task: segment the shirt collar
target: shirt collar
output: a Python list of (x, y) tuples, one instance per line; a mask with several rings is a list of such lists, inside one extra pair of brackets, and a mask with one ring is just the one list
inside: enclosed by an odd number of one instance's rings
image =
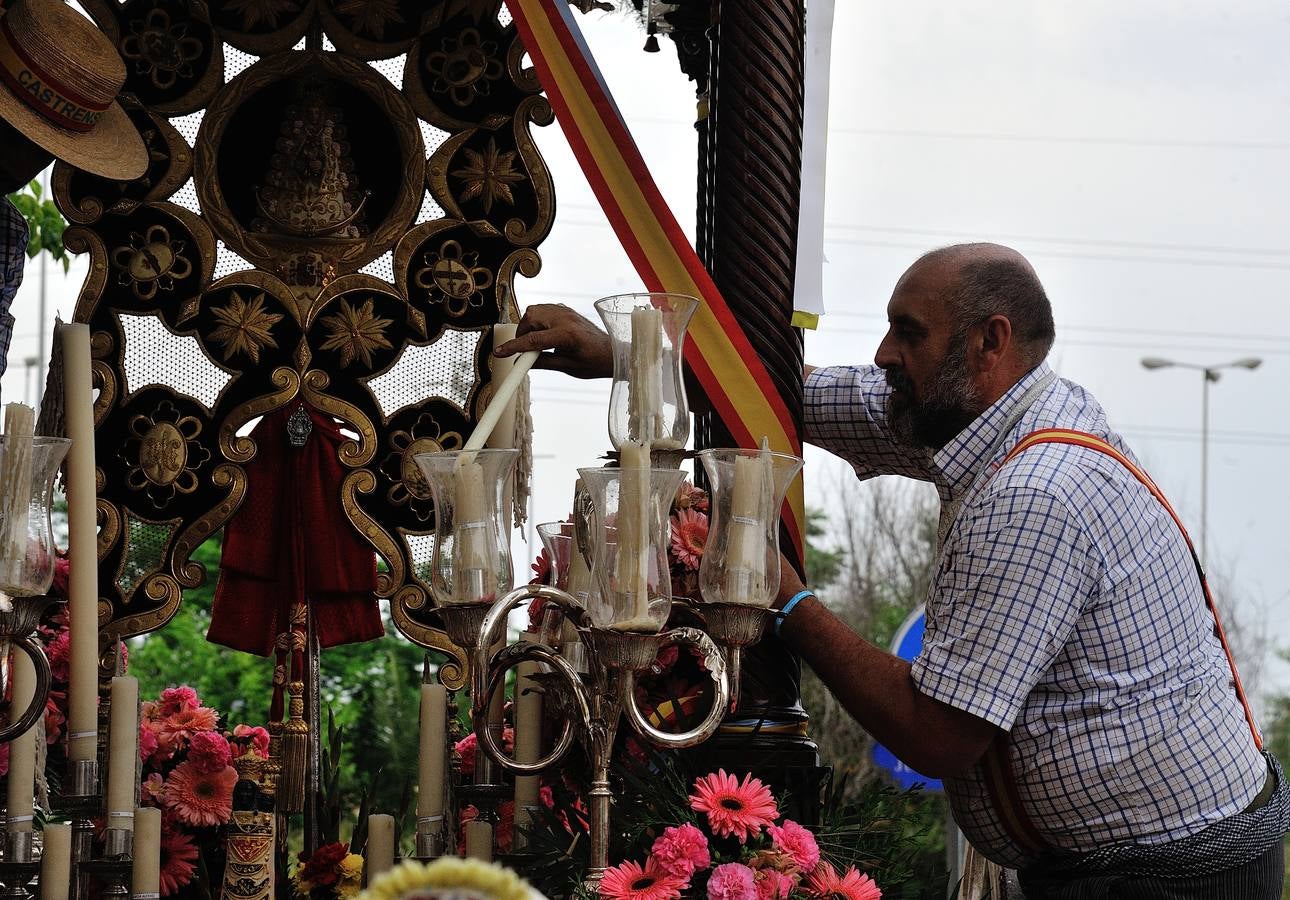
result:
[(934, 465), (939, 473), (938, 488), (943, 501), (956, 500), (965, 495), (977, 478), (1003, 433), (1004, 429), (1009, 427), (1023, 397), (1032, 386), (1050, 374), (1051, 370), (1045, 362), (1041, 362), (933, 456)]

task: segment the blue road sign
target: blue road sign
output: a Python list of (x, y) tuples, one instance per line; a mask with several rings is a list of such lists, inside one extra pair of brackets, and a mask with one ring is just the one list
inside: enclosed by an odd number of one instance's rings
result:
[[(941, 781), (920, 774), (902, 762), (889, 750), (880, 744), (874, 743), (873, 760), (876, 766), (887, 771), (899, 787), (907, 789), (920, 784), (928, 791), (943, 791)], [(893, 639), (891, 652), (902, 660), (913, 661), (921, 649), (925, 629), (924, 606), (920, 604), (903, 623)]]

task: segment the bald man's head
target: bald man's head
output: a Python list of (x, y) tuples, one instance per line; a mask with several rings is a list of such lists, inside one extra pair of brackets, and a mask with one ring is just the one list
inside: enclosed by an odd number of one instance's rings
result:
[(1011, 324), (1018, 354), (1026, 369), (1033, 368), (1045, 359), (1055, 339), (1055, 330), (1050, 302), (1036, 273), (1025, 257), (1012, 248), (992, 243), (967, 243), (940, 248), (924, 254), (901, 279), (933, 274), (935, 282), (946, 285), (943, 297), (958, 335), (965, 335), (969, 329), (995, 315), (1005, 316)]

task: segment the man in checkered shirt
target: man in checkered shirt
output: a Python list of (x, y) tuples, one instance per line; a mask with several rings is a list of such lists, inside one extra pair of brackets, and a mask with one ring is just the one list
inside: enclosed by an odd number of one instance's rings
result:
[[(999, 465), (1025, 434), (1057, 427), (1091, 433), (1133, 459), (1096, 400), (1077, 384), (1056, 378), (1044, 361), (1055, 337), (1050, 304), (1034, 271), (1020, 253), (994, 245), (960, 245), (925, 255), (900, 278), (888, 306), (889, 330), (878, 348), (875, 366), (806, 368), (806, 439), (850, 461), (861, 479), (890, 473), (934, 482), (942, 496), (942, 551), (928, 601), (923, 651), (911, 665), (863, 641), (808, 592), (786, 565), (777, 608), (797, 598), (781, 620), (781, 631), (868, 732), (914, 769), (944, 780), (956, 820), (976, 849), (994, 862), (1020, 869), (1026, 898), (1280, 898), (1283, 875), (1282, 842), (1290, 807), (1278, 764), (1256, 746), (1186, 540), (1164, 506), (1114, 457), (1079, 445), (1042, 443)], [(609, 374), (608, 348), (596, 328), (562, 307), (536, 306), (521, 321), (518, 338), (496, 352), (556, 349), (541, 365), (584, 377)], [(1027, 850), (1013, 836), (984, 777), (988, 749), (999, 743), (1030, 842)]]

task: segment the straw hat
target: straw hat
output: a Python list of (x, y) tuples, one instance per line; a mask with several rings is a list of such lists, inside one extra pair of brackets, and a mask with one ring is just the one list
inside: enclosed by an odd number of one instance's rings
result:
[(125, 80), (125, 67), (111, 41), (92, 23), (60, 0), (16, 0), (0, 18), (0, 117), (29, 139), (60, 159), (89, 173), (118, 180), (130, 180), (140, 177), (147, 169), (148, 155), (142, 138), (115, 98)]

